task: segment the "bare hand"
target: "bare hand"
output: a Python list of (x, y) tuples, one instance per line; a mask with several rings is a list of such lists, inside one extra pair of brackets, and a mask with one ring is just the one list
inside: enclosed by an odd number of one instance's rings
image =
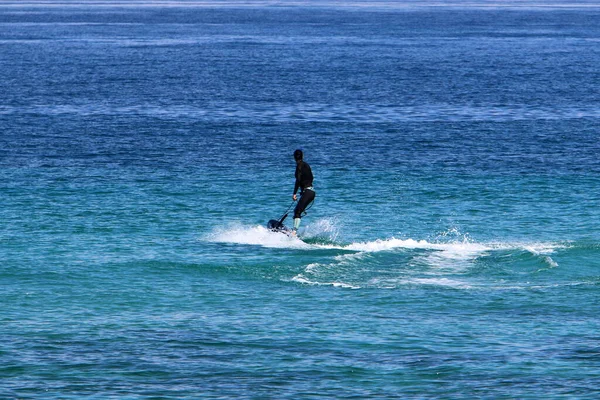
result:
[(297, 200), (297, 196), (295, 193), (293, 196), (293, 200), (296, 201)]

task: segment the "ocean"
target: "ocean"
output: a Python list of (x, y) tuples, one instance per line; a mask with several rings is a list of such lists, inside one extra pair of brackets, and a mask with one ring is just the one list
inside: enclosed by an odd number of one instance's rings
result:
[[(153, 398), (310, 399), (314, 398), (589, 399), (600, 398), (600, 3), (589, 1), (332, 1), (53, 1), (0, 2), (0, 398)], [(315, 177), (316, 200), (302, 220), (298, 239), (268, 230), (265, 224), (293, 207), (294, 149), (302, 149)]]

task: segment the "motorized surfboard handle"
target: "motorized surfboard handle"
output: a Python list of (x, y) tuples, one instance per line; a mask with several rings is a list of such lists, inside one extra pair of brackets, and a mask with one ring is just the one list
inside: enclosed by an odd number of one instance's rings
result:
[(269, 220), (267, 225), (268, 229), (275, 231), (279, 231), (284, 232), (290, 229), (286, 228), (283, 224), (284, 219), (285, 220), (288, 215), (288, 213), (287, 213), (282, 216), (280, 220)]
[(287, 212), (286, 214), (284, 214), (282, 218), (279, 220), (279, 224), (283, 224), (283, 221), (287, 218), (288, 214)]

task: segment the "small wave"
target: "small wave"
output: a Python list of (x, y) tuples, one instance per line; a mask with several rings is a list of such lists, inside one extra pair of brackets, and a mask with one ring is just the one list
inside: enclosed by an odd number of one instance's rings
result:
[(562, 249), (567, 247), (566, 245), (562, 244), (538, 243), (531, 244), (522, 244), (522, 248), (527, 251), (534, 255), (539, 255), (550, 254), (554, 252), (558, 249)]
[(556, 268), (560, 265), (549, 255), (560, 249), (568, 248), (568, 246), (561, 244), (539, 243), (532, 244), (524, 244), (521, 246), (522, 250), (530, 254), (537, 259), (547, 267), (538, 270), (538, 272), (552, 268)]

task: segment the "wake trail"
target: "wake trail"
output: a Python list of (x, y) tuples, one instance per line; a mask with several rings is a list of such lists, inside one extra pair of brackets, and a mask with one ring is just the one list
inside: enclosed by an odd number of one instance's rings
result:
[(523, 251), (533, 255), (547, 257), (559, 249), (568, 247), (564, 244), (556, 243), (496, 242), (478, 242), (470, 240), (457, 240), (445, 242), (432, 242), (425, 240), (391, 238), (368, 241), (360, 241), (349, 243), (340, 243), (338, 239), (339, 233), (330, 221), (319, 221), (306, 229), (306, 235), (301, 238), (291, 237), (281, 233), (271, 231), (265, 227), (258, 225), (250, 226), (238, 224), (216, 229), (204, 239), (211, 242), (261, 246), (269, 248), (285, 248), (307, 250), (339, 250), (354, 253), (370, 253), (389, 252), (401, 250), (423, 250), (435, 257), (439, 257), (450, 260), (462, 260), (476, 258), (494, 252), (511, 251)]

